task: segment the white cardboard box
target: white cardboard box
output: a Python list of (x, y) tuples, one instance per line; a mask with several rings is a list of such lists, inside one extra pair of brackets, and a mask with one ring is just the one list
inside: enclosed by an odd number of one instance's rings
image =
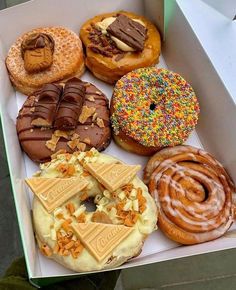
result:
[[(81, 274), (75, 273), (48, 259), (40, 254), (35, 243), (31, 219), (31, 193), (26, 189), (24, 178), (33, 174), (38, 168), (21, 150), (17, 137), (15, 125), (18, 111), (26, 97), (19, 93), (14, 91), (9, 80), (5, 64), (5, 57), (10, 46), (19, 35), (35, 27), (57, 25), (68, 27), (78, 33), (82, 23), (89, 18), (97, 14), (117, 10), (128, 10), (145, 15), (157, 24), (163, 34), (165, 29), (165, 42), (163, 46), (163, 53), (165, 60), (162, 55), (158, 67), (166, 67), (166, 62), (169, 68), (182, 74), (187, 80), (191, 82), (200, 100), (201, 112), (197, 133), (194, 131), (186, 143), (199, 147), (203, 146), (215, 155), (226, 167), (235, 180), (236, 156), (231, 155), (236, 145), (236, 140), (229, 131), (215, 132), (217, 128), (225, 128), (229, 125), (228, 118), (236, 118), (233, 114), (235, 108), (232, 104), (232, 99), (204, 49), (187, 19), (186, 6), (184, 11), (182, 7), (185, 1), (169, 0), (167, 10), (169, 17), (164, 19), (164, 2), (160, 0), (118, 0), (114, 1), (106, 0), (70, 0), (66, 1), (60, 0), (35, 0), (0, 12), (0, 103), (1, 117), (8, 160), (18, 219), (30, 281), (38, 286), (52, 282), (59, 279), (74, 277)], [(140, 256), (119, 267), (119, 269), (154, 263), (176, 258), (226, 249), (235, 247), (235, 240), (224, 237), (214, 241), (194, 246), (181, 246), (167, 239), (161, 232), (157, 231), (150, 236), (145, 243), (143, 250)], [(147, 158), (138, 156), (122, 150), (113, 143), (106, 149), (105, 153), (111, 154), (131, 164), (137, 163), (145, 165)], [(90, 73), (86, 72), (81, 78), (92, 82), (100, 88), (110, 99), (112, 92), (112, 87), (94, 78)], [(223, 118), (222, 111), (225, 107), (230, 108), (229, 115)], [(212, 100), (212, 96), (221, 92), (217, 100)], [(207, 80), (200, 77), (207, 71)]]

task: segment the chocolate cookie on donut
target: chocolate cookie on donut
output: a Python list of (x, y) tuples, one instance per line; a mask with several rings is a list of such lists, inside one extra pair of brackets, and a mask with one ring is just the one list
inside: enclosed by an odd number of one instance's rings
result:
[(85, 22), (80, 31), (80, 36), (86, 49), (86, 65), (96, 77), (109, 83), (114, 83), (122, 76), (130, 71), (141, 67), (145, 67), (153, 65), (157, 63), (159, 58), (161, 47), (161, 42), (159, 33), (155, 26), (150, 21), (143, 17), (130, 12), (120, 11), (121, 12), (116, 12), (99, 15)]
[(100, 151), (104, 150), (110, 144), (111, 132), (109, 122), (109, 116), (108, 101), (105, 95), (91, 83), (84, 82), (76, 78), (73, 78), (64, 83), (57, 84), (53, 83), (44, 85), (43, 88), (27, 98), (17, 117), (17, 131), (21, 147), (32, 160), (38, 162), (45, 162), (50, 160), (51, 155), (60, 150), (71, 153), (75, 151), (86, 151), (93, 147)]
[(197, 98), (191, 86), (178, 74), (163, 68), (148, 67), (135, 70), (125, 75), (116, 83), (111, 102), (111, 121), (113, 129), (113, 135), (116, 143), (126, 150), (141, 155), (150, 155), (163, 148), (182, 144), (188, 137), (195, 127), (198, 119), (199, 111), (199, 106)]

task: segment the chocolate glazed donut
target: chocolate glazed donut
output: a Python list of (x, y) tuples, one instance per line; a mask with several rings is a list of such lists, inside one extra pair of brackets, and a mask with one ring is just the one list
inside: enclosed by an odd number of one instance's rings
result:
[(28, 97), (18, 114), (16, 126), (20, 144), (22, 148), (31, 159), (36, 162), (45, 162), (50, 160), (51, 155), (55, 153), (59, 150), (63, 150), (70, 153), (76, 151), (85, 151), (89, 150), (93, 147), (100, 151), (104, 150), (110, 144), (111, 136), (109, 117), (108, 100), (104, 94), (92, 84), (84, 82), (76, 78), (73, 78), (62, 84), (45, 84), (41, 90)]

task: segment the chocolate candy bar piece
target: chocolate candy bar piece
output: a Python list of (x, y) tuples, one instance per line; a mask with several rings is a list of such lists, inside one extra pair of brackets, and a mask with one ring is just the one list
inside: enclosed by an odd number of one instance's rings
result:
[(79, 116), (84, 102), (85, 94), (85, 87), (83, 82), (78, 79), (74, 78), (66, 82), (64, 89), (64, 92), (62, 96), (61, 102), (58, 109), (55, 120), (54, 127), (60, 130), (72, 130), (76, 128)]
[(62, 92), (62, 86), (55, 84), (45, 84), (37, 96), (34, 105), (34, 110), (32, 118), (31, 125), (39, 127), (52, 127), (54, 119), (56, 114), (57, 108)]
[(107, 31), (113, 36), (117, 38), (131, 47), (137, 51), (142, 51), (144, 48), (144, 43), (146, 38), (147, 30), (143, 25), (122, 14), (120, 14), (113, 23), (112, 23), (108, 26)]

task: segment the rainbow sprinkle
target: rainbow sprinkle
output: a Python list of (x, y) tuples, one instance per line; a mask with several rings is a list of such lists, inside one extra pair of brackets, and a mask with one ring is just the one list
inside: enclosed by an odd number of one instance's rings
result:
[(116, 84), (113, 95), (114, 112), (111, 117), (112, 126), (115, 134), (119, 134), (120, 129), (127, 135), (143, 145), (149, 147), (153, 146), (157, 147), (170, 146), (181, 144), (186, 140), (194, 128), (197, 122), (200, 109), (196, 96), (191, 86), (178, 74), (162, 68), (158, 69), (154, 67), (136, 69), (122, 77)]

